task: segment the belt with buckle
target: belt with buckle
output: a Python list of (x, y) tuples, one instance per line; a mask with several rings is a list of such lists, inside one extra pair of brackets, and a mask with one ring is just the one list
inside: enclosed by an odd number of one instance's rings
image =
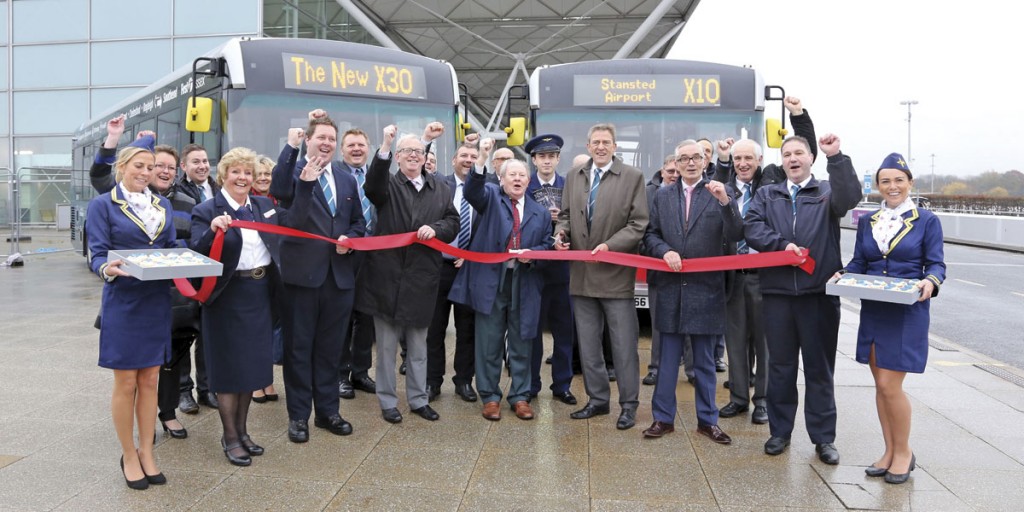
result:
[(255, 267), (257, 268), (243, 270), (239, 270), (235, 272), (235, 277), (242, 278), (253, 279), (257, 280), (262, 279), (267, 276), (267, 266)]

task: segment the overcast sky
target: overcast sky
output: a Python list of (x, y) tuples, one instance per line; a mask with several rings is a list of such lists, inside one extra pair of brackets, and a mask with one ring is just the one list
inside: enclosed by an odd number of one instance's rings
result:
[[(858, 171), (875, 170), (889, 152), (907, 153), (907, 107), (899, 104), (904, 100), (918, 100), (912, 111), (912, 169), (918, 176), (930, 174), (933, 152), (935, 173), (968, 176), (987, 171), (1024, 170), (1024, 62), (1022, 36), (1024, 25), (1006, 8), (1013, 3), (979, 0), (967, 2), (911, 0), (823, 1), (819, 0), (702, 0), (669, 55), (673, 58), (753, 66), (761, 72), (767, 84), (781, 84), (788, 94), (799, 97), (812, 116), (818, 136), (831, 131), (841, 138), (843, 152), (851, 156)], [(770, 102), (767, 113), (778, 118), (779, 102)], [(824, 160), (815, 165), (816, 174), (824, 174)], [(777, 159), (777, 151), (766, 154), (766, 159)]]

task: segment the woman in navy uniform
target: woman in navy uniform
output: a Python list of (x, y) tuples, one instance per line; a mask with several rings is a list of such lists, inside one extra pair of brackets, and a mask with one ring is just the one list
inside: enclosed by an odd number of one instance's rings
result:
[(939, 219), (929, 211), (917, 208), (909, 196), (913, 181), (912, 174), (901, 155), (892, 152), (883, 162), (875, 176), (876, 185), (884, 199), (881, 209), (859, 223), (853, 260), (844, 268), (846, 272), (919, 280), (920, 297), (913, 305), (862, 300), (856, 357), (859, 362), (869, 364), (876, 384), (876, 404), (885, 442), (885, 451), (882, 457), (865, 471), (870, 476), (884, 476), (887, 483), (899, 484), (906, 481), (916, 462), (909, 444), (911, 420), (911, 406), (901, 387), (907, 372), (923, 373), (927, 359), (930, 298), (937, 295), (945, 276), (945, 265), (943, 261), (943, 235)]
[[(154, 429), (157, 412), (157, 385), (160, 366), (166, 362), (171, 348), (171, 295), (166, 281), (141, 281), (132, 277), (121, 268), (123, 260), (108, 260), (108, 250), (129, 251), (133, 249), (162, 249), (176, 246), (171, 204), (167, 199), (151, 192), (148, 186), (154, 172), (155, 159), (152, 150), (140, 147), (127, 147), (120, 152), (115, 164), (117, 185), (110, 191), (94, 198), (88, 207), (89, 247), (91, 254), (91, 268), (106, 281), (103, 292), (100, 328), (99, 366), (115, 370), (110, 413), (123, 451), (121, 464), (126, 483), (132, 489), (146, 489), (150, 484), (166, 484), (166, 479), (157, 467), (153, 452)], [(138, 427), (138, 447), (133, 438), (133, 428)]]
[(268, 198), (249, 195), (255, 178), (256, 152), (246, 148), (235, 148), (223, 155), (218, 164), (217, 179), (221, 189), (214, 197), (196, 206), (192, 212), (191, 247), (198, 252), (209, 255), (217, 229), (225, 232), (221, 259), (224, 271), (202, 309), (202, 329), (206, 340), (205, 349), (210, 390), (217, 394), (223, 431), (221, 443), (227, 458), (234, 465), (249, 466), (252, 455), (262, 455), (264, 450), (249, 437), (246, 425), (252, 390), (265, 388), (273, 381), (271, 301), (279, 278), (277, 262), (279, 240), (276, 236), (247, 229), (228, 229), (234, 219), (277, 225), (283, 210), (278, 210)]

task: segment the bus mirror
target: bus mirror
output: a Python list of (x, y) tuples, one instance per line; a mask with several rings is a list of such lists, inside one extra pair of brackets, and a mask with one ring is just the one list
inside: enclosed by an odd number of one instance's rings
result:
[(211, 124), (213, 109), (213, 101), (211, 98), (197, 97), (192, 97), (189, 101), (186, 119), (186, 130), (193, 132), (209, 132)]
[(765, 130), (767, 145), (771, 148), (781, 148), (784, 139), (788, 132), (782, 125), (779, 119), (770, 118), (765, 121), (766, 128)]
[(522, 146), (525, 142), (526, 121), (525, 117), (511, 117), (509, 120), (509, 126), (505, 130), (507, 136), (506, 145), (509, 147), (515, 147)]

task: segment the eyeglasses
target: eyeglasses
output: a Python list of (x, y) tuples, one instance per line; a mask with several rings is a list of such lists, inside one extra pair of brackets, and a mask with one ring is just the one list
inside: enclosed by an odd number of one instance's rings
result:
[(703, 154), (698, 155), (689, 155), (691, 156), (681, 155), (676, 158), (676, 162), (681, 163), (686, 163), (693, 162), (695, 163), (701, 161), (705, 158)]
[(407, 153), (411, 155), (417, 156), (421, 156), (425, 154), (425, 152), (423, 149), (413, 148), (404, 148), (397, 151), (399, 153)]
[(175, 167), (165, 164), (156, 164), (153, 166), (155, 170), (162, 170), (171, 169)]

